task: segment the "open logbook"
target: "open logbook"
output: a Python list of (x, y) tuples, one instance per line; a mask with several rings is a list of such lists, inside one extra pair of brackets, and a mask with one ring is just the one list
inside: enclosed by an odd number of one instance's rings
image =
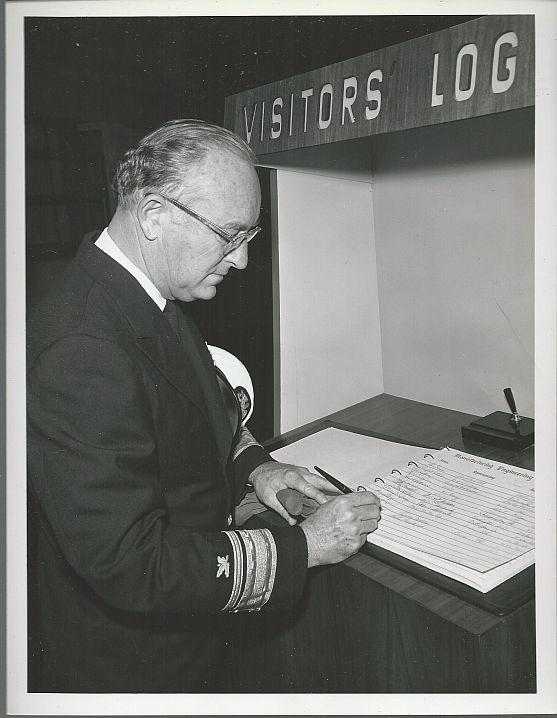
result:
[(535, 512), (534, 507), (534, 472), (448, 448), (435, 450), (402, 444), (335, 428), (326, 428), (272, 453), (274, 459), (312, 468), (316, 463), (355, 491), (362, 488), (372, 491), (381, 499), (382, 517), (377, 530), (368, 536), (369, 542), (485, 593), (534, 563)]

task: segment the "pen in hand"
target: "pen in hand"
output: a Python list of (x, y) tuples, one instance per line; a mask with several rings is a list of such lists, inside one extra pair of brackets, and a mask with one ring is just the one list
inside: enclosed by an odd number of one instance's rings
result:
[(340, 481), (317, 466), (314, 466), (315, 471), (316, 471), (344, 494), (348, 494), (353, 493), (353, 490), (348, 487)]
[[(303, 503), (302, 496), (297, 490), (286, 488), (278, 491), (276, 496), (278, 500), (291, 516), (297, 517), (299, 521), (303, 519)], [(355, 492), (348, 487), (343, 483), (319, 467), (314, 466), (315, 470), (340, 491), (344, 494), (350, 494)]]

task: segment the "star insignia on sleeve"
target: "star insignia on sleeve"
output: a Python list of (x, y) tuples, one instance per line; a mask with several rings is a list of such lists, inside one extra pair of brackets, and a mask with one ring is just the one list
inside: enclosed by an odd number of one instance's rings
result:
[(216, 578), (218, 578), (224, 574), (226, 578), (229, 578), (230, 570), (229, 555), (222, 557), (217, 555), (217, 569)]

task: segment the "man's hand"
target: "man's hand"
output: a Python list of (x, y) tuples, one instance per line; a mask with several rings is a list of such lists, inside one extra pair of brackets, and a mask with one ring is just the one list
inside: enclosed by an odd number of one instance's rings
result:
[(371, 492), (363, 491), (340, 496), (332, 499), (317, 508), (315, 512), (300, 525), (306, 535), (308, 550), (308, 567), (339, 562), (357, 552), (364, 543), (368, 534), (376, 530), (380, 516), (380, 500)]
[(321, 477), (312, 473), (305, 468), (273, 461), (262, 464), (252, 471), (249, 481), (253, 486), (258, 499), (264, 504), (278, 513), (291, 525), (296, 524), (296, 519), (289, 514), (276, 497), (278, 491), (285, 488), (291, 488), (297, 490), (300, 494), (315, 500), (319, 505), (324, 504), (330, 499), (322, 492), (331, 490), (331, 484)]

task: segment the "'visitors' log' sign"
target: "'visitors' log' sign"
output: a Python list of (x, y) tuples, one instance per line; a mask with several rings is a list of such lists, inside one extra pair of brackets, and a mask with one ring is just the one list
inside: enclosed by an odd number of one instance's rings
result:
[(226, 99), (224, 124), (245, 139), (258, 155), (462, 119), (534, 105), (534, 18), (530, 15), (491, 15), (419, 38), (234, 95)]

